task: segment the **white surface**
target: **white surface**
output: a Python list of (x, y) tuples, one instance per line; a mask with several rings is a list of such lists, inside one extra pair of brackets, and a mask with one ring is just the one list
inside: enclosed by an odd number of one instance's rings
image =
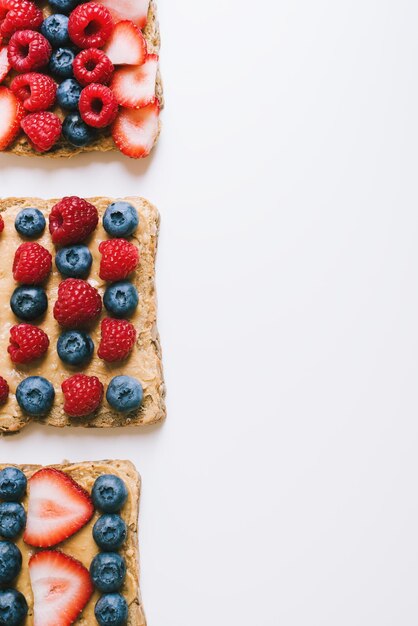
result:
[(150, 431), (94, 432), (30, 428), (15, 438), (0, 442), (2, 461), (55, 462), (65, 458), (129, 457), (135, 461), (144, 479), (141, 525), (143, 598), (150, 626), (371, 626), (414, 626), (418, 619), (418, 247), (417, 126), (418, 6), (415, 1), (266, 0), (257, 14), (257, 4), (246, 0), (200, 2), (159, 0), (163, 43), (162, 65), (166, 94), (163, 135), (153, 158), (145, 163), (131, 162), (120, 156), (83, 157), (67, 163), (1, 157), (0, 187), (2, 195), (145, 195), (158, 205), (163, 216), (158, 265), (159, 323), (163, 344), (169, 416), (164, 426)]

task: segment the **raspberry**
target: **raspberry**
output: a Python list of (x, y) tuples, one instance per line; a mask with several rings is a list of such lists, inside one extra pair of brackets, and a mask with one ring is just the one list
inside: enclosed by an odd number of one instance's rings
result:
[(50, 76), (34, 72), (16, 76), (13, 80), (10, 87), (13, 92), (22, 102), (25, 109), (31, 112), (43, 111), (53, 106), (56, 97), (57, 85)]
[(27, 242), (20, 245), (16, 251), (13, 264), (13, 278), (17, 281), (27, 285), (37, 285), (42, 283), (48, 276), (51, 270), (52, 260), (51, 254), (41, 245), (35, 242)]
[(0, 376), (0, 404), (5, 404), (8, 398), (9, 392), (9, 386), (7, 382), (4, 378)]
[(39, 152), (44, 152), (50, 150), (60, 137), (62, 128), (61, 120), (52, 112), (41, 112), (33, 113), (24, 117), (21, 123), (22, 128), (34, 147)]
[(100, 278), (107, 281), (117, 281), (127, 278), (129, 274), (135, 270), (139, 262), (139, 253), (137, 248), (131, 243), (123, 239), (111, 239), (102, 242), (99, 246), (99, 251), (102, 255), (99, 274)]
[(119, 361), (127, 358), (135, 343), (136, 337), (136, 331), (133, 325), (128, 321), (119, 319), (105, 318), (101, 324), (101, 339), (98, 351), (98, 357), (107, 362)]
[(4, 229), (4, 221), (1, 215), (0, 216), (0, 233), (2, 233)]
[(102, 128), (109, 125), (115, 120), (118, 110), (118, 105), (115, 97), (112, 91), (104, 85), (93, 83), (83, 89), (81, 93), (79, 104), (79, 108), (81, 116), (85, 123), (92, 127), (98, 128)]
[(51, 45), (45, 37), (39, 33), (31, 30), (23, 30), (15, 32), (10, 40), (8, 47), (8, 58), (12, 68), (21, 73), (28, 72), (41, 68), (47, 65), (52, 51)]
[(64, 198), (53, 207), (49, 217), (49, 228), (52, 238), (53, 244), (67, 245), (81, 242), (87, 238), (95, 229), (98, 223), (98, 212), (95, 206), (83, 199), (76, 196)]
[(100, 4), (93, 2), (88, 3), (77, 6), (71, 14), (69, 20), (68, 27), (70, 39), (80, 48), (100, 48), (105, 44), (113, 29), (113, 20), (110, 13), (107, 8)]
[(104, 52), (96, 48), (89, 48), (80, 52), (76, 57), (73, 63), (73, 68), (74, 76), (82, 86), (86, 86), (91, 83), (96, 83), (107, 84), (112, 76), (114, 69), (113, 65), (110, 60)]
[(43, 15), (41, 10), (34, 3), (27, 0), (2, 0), (0, 3), (0, 20), (4, 15), (4, 19), (0, 23), (0, 35), (5, 38), (9, 38), (17, 31), (26, 29), (37, 30), (41, 25), (43, 21)]
[(97, 290), (83, 280), (70, 278), (60, 283), (58, 290), (58, 298), (55, 304), (53, 313), (55, 318), (61, 326), (71, 328), (77, 328), (86, 325), (100, 315), (102, 307), (102, 303), (100, 295)]
[(10, 329), (10, 343), (7, 349), (13, 362), (22, 364), (30, 362), (44, 355), (48, 349), (50, 341), (47, 335), (43, 330), (36, 326), (29, 324), (22, 323), (14, 326)]
[(102, 384), (96, 376), (89, 376), (82, 374), (77, 374), (63, 381), (61, 386), (64, 396), (64, 411), (69, 415), (75, 417), (82, 417), (93, 413), (99, 406), (103, 398), (104, 389)]

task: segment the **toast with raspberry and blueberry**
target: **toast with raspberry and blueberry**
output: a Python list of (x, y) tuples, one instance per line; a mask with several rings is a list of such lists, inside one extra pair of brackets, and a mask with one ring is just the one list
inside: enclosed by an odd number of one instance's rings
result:
[(129, 158), (147, 157), (158, 139), (160, 129), (160, 112), (164, 104), (159, 65), (160, 39), (155, 0), (89, 0), (43, 0), (40, 6), (33, 0), (0, 0), (0, 150), (26, 156), (70, 157), (83, 152), (119, 150)]
[(155, 207), (142, 198), (134, 197), (117, 200), (102, 197), (87, 199), (72, 196), (53, 201), (34, 198), (9, 198), (0, 201), (0, 312), (3, 330), (0, 334), (0, 433), (14, 433), (31, 421), (54, 426), (114, 427), (149, 425), (165, 418), (165, 389), (162, 370), (160, 342), (156, 322), (155, 266), (160, 216)]
[(141, 485), (140, 475), (130, 461), (106, 460), (64, 464), (51, 466), (0, 464), (0, 552), (2, 566), (0, 572), (0, 613), (7, 616), (7, 623), (16, 626), (26, 624), (36, 626), (90, 626), (94, 624), (120, 626), (147, 626), (140, 593), (139, 570), (138, 520)]

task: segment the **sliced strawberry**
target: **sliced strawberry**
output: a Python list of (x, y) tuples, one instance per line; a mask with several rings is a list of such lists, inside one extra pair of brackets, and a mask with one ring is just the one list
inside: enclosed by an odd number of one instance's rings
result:
[(52, 468), (44, 468), (34, 474), (29, 481), (29, 495), (26, 527), (23, 538), (26, 543), (32, 546), (45, 548), (53, 546), (63, 541), (77, 532), (90, 520), (94, 512), (94, 507), (88, 493), (70, 477), (63, 472)]
[(129, 67), (120, 69), (115, 72), (112, 80), (110, 86), (119, 104), (127, 108), (141, 108), (152, 102), (155, 98), (155, 92), (156, 78), (158, 66), (158, 55), (147, 55), (145, 63), (141, 66)]
[(142, 29), (146, 25), (149, 5), (149, 0), (101, 0), (101, 4), (105, 5), (109, 10), (113, 17), (115, 22), (118, 22), (124, 20), (129, 20), (133, 22)]
[(33, 614), (34, 626), (71, 626), (79, 616), (92, 596), (94, 589), (88, 570), (77, 560), (59, 551), (48, 550), (34, 554), (29, 561), (29, 574), (34, 599)]
[(20, 130), (20, 123), (26, 113), (23, 106), (10, 89), (6, 87), (0, 87), (0, 150), (2, 150), (8, 146), (16, 137)]
[(115, 121), (112, 127), (112, 136), (115, 143), (122, 153), (133, 158), (140, 158), (148, 156), (157, 138), (159, 130), (159, 112), (160, 108), (158, 100), (156, 100), (143, 109), (122, 109)]
[(111, 35), (106, 44), (103, 50), (114, 65), (141, 65), (145, 62), (147, 53), (147, 43), (140, 29), (131, 21), (125, 20), (116, 24)]
[(1, 47), (0, 48), (0, 83), (3, 81), (8, 74), (11, 68), (11, 66), (8, 59), (7, 46), (3, 46)]

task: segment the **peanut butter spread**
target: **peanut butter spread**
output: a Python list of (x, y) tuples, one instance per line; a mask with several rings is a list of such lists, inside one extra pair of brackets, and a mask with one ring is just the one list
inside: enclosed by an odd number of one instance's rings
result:
[[(49, 250), (54, 258), (51, 275), (44, 286), (48, 297), (48, 309), (44, 317), (33, 322), (45, 331), (50, 341), (49, 349), (43, 358), (26, 365), (17, 365), (12, 362), (7, 351), (10, 327), (20, 322), (14, 315), (10, 306), (10, 298), (17, 285), (13, 278), (12, 267), (15, 251), (24, 240), (16, 231), (14, 224), (18, 212), (23, 208), (36, 207), (42, 211), (46, 219), (57, 200), (42, 200), (34, 198), (12, 198), (0, 201), (0, 211), (5, 223), (4, 230), (0, 237), (0, 374), (8, 381), (11, 391), (8, 402), (0, 408), (0, 431), (16, 431), (32, 419), (21, 411), (15, 396), (16, 386), (26, 377), (36, 375), (43, 376), (53, 384), (56, 395), (54, 405), (48, 416), (36, 420), (50, 425), (63, 426), (73, 425), (94, 427), (108, 427), (154, 423), (165, 416), (164, 396), (165, 392), (162, 374), (161, 357), (158, 333), (156, 325), (156, 302), (154, 278), (159, 219), (157, 210), (145, 200), (131, 197), (126, 199), (137, 208), (139, 216), (139, 226), (131, 241), (138, 246), (140, 257), (139, 267), (131, 278), (139, 292), (139, 307), (130, 319), (137, 331), (137, 341), (129, 358), (119, 363), (107, 364), (96, 356), (100, 338), (100, 321), (108, 314), (104, 308), (100, 319), (88, 330), (95, 344), (95, 351), (91, 362), (84, 368), (75, 368), (65, 364), (58, 358), (56, 343), (62, 330), (53, 317), (53, 307), (57, 297), (58, 285), (63, 278), (55, 266), (55, 250), (47, 227), (43, 235), (35, 240)], [(63, 412), (63, 398), (61, 387), (63, 380), (78, 372), (96, 376), (106, 387), (113, 377), (122, 374), (133, 376), (143, 384), (144, 400), (140, 409), (127, 415), (118, 414), (103, 399), (103, 404), (93, 415), (86, 418), (70, 418)], [(100, 255), (98, 245), (108, 237), (102, 226), (102, 215), (113, 199), (107, 198), (90, 198), (89, 201), (97, 207), (99, 214), (99, 225), (87, 243), (93, 258), (93, 265), (87, 281), (103, 295), (107, 285), (99, 276)]]

